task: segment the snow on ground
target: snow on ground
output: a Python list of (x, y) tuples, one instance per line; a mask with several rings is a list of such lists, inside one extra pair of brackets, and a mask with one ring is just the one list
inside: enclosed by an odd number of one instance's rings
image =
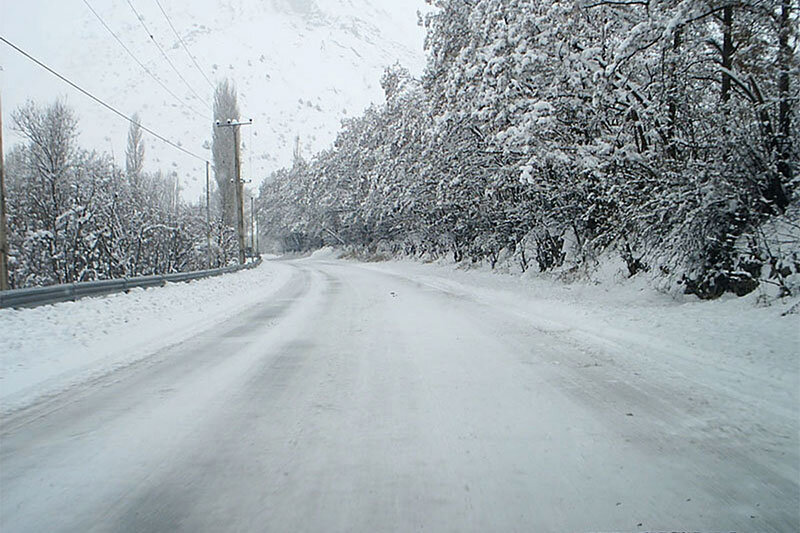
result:
[[(797, 315), (781, 316), (781, 307), (757, 308), (748, 298), (704, 302), (660, 296), (638, 280), (619, 284), (559, 283), (548, 280), (395, 261), (368, 264), (338, 260), (336, 250), (323, 250), (312, 257), (266, 264), (257, 270), (198, 283), (24, 311), (0, 312), (0, 332), (13, 324), (17, 353), (0, 353), (3, 401), (69, 388), (70, 393), (6, 418), (0, 473), (8, 496), (0, 499), (0, 529), (40, 531), (81, 531), (94, 528), (184, 531), (254, 530), (269, 524), (286, 531), (346, 530), (573, 531), (798, 531), (800, 491)], [(136, 366), (112, 370), (148, 353), (148, 346), (169, 346)], [(215, 327), (219, 318), (260, 299), (261, 303)], [(102, 375), (74, 388), (76, 379)]]
[(324, 247), (313, 252), (308, 258), (310, 260), (324, 260), (337, 259), (341, 253), (329, 246), (328, 247)]
[(0, 309), (0, 401), (0, 411), (16, 410), (42, 397), (61, 392), (72, 385), (134, 363), (164, 347), (186, 340), (250, 305), (266, 300), (289, 280), (290, 270), (278, 263), (266, 262), (256, 269), (186, 283), (170, 284), (163, 288), (143, 289), (97, 298), (92, 298), (29, 309)]
[(757, 293), (744, 298), (728, 295), (715, 301), (703, 301), (688, 295), (668, 295), (652, 289), (643, 277), (620, 281), (563, 283), (533, 274), (523, 276), (490, 271), (480, 268), (467, 269), (446, 263), (424, 264), (412, 261), (392, 261), (381, 263), (372, 263), (364, 267), (413, 278), (426, 285), (456, 293), (490, 304), (499, 303), (503, 307), (537, 320), (543, 328), (570, 328), (619, 342), (636, 343), (662, 350), (692, 354), (704, 357), (722, 356), (752, 366), (754, 371), (764, 371), (777, 378), (786, 379), (785, 371), (797, 371), (800, 365), (800, 316), (796, 314), (783, 315), (798, 302), (797, 298), (760, 307)]
[[(451, 265), (394, 261), (360, 266), (414, 280), (420, 284), (466, 298), (524, 319), (537, 329), (563, 337), (566, 342), (581, 346), (600, 359), (613, 360), (623, 379), (626, 373), (639, 375), (649, 372), (691, 385), (714, 386), (720, 400), (735, 395), (750, 409), (779, 409), (781, 417), (795, 417), (800, 406), (800, 322), (797, 315), (780, 316), (787, 306), (756, 307), (753, 298), (726, 298), (710, 302), (668, 296), (656, 292), (637, 280), (620, 284), (561, 283), (539, 277), (502, 274), (455, 268)], [(77, 382), (133, 362), (161, 348), (184, 340), (238, 310), (267, 298), (288, 281), (290, 268), (280, 263), (268, 262), (256, 270), (189, 283), (25, 310), (0, 310), (0, 344), (6, 348), (0, 355), (0, 398), (3, 410), (16, 409), (44, 395), (54, 394)], [(300, 261), (333, 261), (339, 255), (334, 249), (323, 249)]]
[(560, 337), (590, 354), (597, 365), (612, 363), (623, 380), (627, 375), (669, 380), (691, 393), (692, 388), (702, 387), (722, 404), (733, 398), (741, 401), (741, 407), (757, 416), (759, 409), (770, 409), (777, 416), (796, 422), (800, 407), (800, 315), (785, 313), (797, 299), (760, 308), (757, 293), (743, 299), (731, 296), (714, 301), (701, 301), (694, 297), (662, 294), (649, 287), (645, 278), (604, 283), (580, 282), (565, 284), (533, 274), (523, 276), (459, 267), (444, 263), (422, 264), (410, 260), (368, 264), (363, 267), (412, 279), (425, 286), (448, 292), (524, 319), (537, 329)]

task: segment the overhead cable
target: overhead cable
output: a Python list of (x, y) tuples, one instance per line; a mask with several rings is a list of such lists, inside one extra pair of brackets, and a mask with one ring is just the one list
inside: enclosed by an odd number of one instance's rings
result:
[(204, 120), (212, 120), (210, 116), (204, 114), (198, 111), (176, 94), (144, 64), (133, 53), (125, 44), (121, 39), (108, 25), (94, 8), (89, 4), (88, 0), (82, 0), (88, 8), (105, 28), (140, 67), (152, 78), (167, 92), (182, 105)]
[(207, 158), (196, 154), (186, 149), (133, 119), (80, 86), (42, 62), (11, 42), (0, 34), (0, 40), (7, 45), (28, 59), (35, 63), (102, 106), (130, 123), (139, 127), (159, 140), (193, 158), (206, 162)]
[(216, 88), (212, 81), (207, 77), (205, 73), (189, 50), (187, 45), (178, 32), (172, 22), (159, 0), (155, 0), (155, 1), (165, 18), (170, 27), (191, 60), (202, 76), (213, 90)]
[(207, 103), (194, 89), (191, 85), (180, 72), (155, 38), (153, 33), (149, 29), (144, 21), (144, 19), (136, 9), (131, 0), (126, 0), (128, 4), (136, 16), (140, 23), (152, 42), (158, 49), (163, 57), (172, 69), (183, 82), (192, 94), (202, 103), (210, 108)]

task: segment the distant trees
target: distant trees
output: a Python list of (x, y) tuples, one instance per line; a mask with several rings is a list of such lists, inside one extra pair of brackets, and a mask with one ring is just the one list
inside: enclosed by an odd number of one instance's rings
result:
[(140, 180), (143, 170), (144, 164), (145, 148), (142, 134), (142, 130), (139, 124), (139, 115), (135, 113), (132, 117), (133, 121), (130, 126), (127, 140), (126, 151), (126, 174), (133, 184), (137, 184)]
[[(53, 283), (73, 282), (76, 274), (72, 259), (75, 250), (72, 244), (81, 239), (83, 217), (80, 212), (86, 195), (91, 193), (91, 188), (72, 187), (79, 156), (75, 141), (77, 134), (77, 120), (71, 110), (61, 101), (43, 110), (30, 102), (12, 113), (13, 126), (28, 142), (27, 147), (9, 157), (8, 174), (8, 197), (12, 254), (11, 278), (15, 280), (14, 257), (15, 223), (21, 221), (27, 235), (23, 248), (38, 272), (37, 276), (47, 276)], [(17, 206), (17, 198), (25, 206)], [(21, 215), (26, 219), (19, 221)]]
[[(236, 221), (235, 196), (235, 178), (234, 159), (235, 149), (233, 128), (224, 128), (214, 127), (212, 135), (212, 152), (216, 184), (224, 223), (234, 227)], [(236, 90), (231, 82), (225, 80), (218, 83), (214, 97), (214, 120), (224, 124), (229, 120), (238, 120), (240, 115)]]
[(398, 65), (387, 70), (383, 82), (387, 103), (345, 123), (334, 147), (299, 167), (279, 172), (261, 191), (260, 199), (276, 237), (301, 248), (323, 242), (435, 255), (451, 253), (455, 260), (498, 262), (501, 257), (514, 258), (523, 270), (536, 263), (540, 270), (591, 268), (602, 254), (622, 257), (631, 275), (645, 270), (702, 297), (715, 297), (727, 291), (745, 295), (760, 283), (775, 283), (785, 292), (799, 289), (800, 241), (797, 165), (797, 12), (790, 0), (611, 2), (523, 0), (433, 0), (437, 9), (426, 17), (428, 67), (421, 80), (414, 80)]
[(61, 101), (44, 108), (28, 102), (12, 114), (13, 126), (26, 141), (9, 151), (6, 165), (10, 252), (10, 279), (12, 288), (192, 270), (204, 267), (205, 219), (199, 216), (197, 209), (180, 201), (176, 187), (177, 181), (143, 171), (144, 148), (140, 129), (134, 125), (129, 132), (125, 170), (118, 168), (108, 156), (81, 149), (76, 141), (78, 121), (73, 112)]
[[(212, 153), (216, 190), (213, 206), (214, 220), (212, 220), (212, 250), (215, 265), (226, 264), (231, 258), (238, 256), (238, 245), (235, 227), (237, 222), (236, 205), (235, 166), (235, 148), (233, 128), (214, 126), (212, 134)], [(240, 115), (236, 90), (232, 82), (225, 80), (217, 84), (214, 99), (214, 120), (224, 124), (229, 120), (238, 120)]]

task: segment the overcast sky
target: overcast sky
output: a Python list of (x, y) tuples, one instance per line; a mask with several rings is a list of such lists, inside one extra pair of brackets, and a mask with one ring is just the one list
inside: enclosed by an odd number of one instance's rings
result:
[[(0, 0), (0, 34), (124, 113), (139, 113), (144, 124), (204, 159), (210, 153), (204, 148), (211, 135), (211, 87), (205, 79), (231, 78), (238, 87), (243, 118), (253, 118), (256, 126), (243, 134), (244, 176), (258, 183), (270, 172), (289, 163), (295, 136), (300, 136), (307, 155), (330, 145), (342, 119), (358, 114), (371, 102), (381, 102), (380, 77), (383, 68), (398, 60), (419, 75), (424, 67), (424, 31), (417, 25), (417, 10), (426, 8), (424, 0), (191, 0), (161, 0), (162, 6), (201, 67), (202, 75), (181, 46), (154, 0), (131, 0), (147, 26), (187, 84), (182, 81), (150, 39), (125, 0), (87, 0), (105, 22), (162, 84), (150, 77), (111, 36), (82, 0)], [(121, 165), (128, 124), (0, 43), (0, 81), (6, 150), (20, 138), (11, 131), (10, 112), (30, 98), (43, 106), (59, 98), (66, 100), (79, 116), (82, 147), (112, 153)], [(192, 201), (204, 192), (204, 163), (152, 139), (147, 140), (146, 169), (177, 172), (185, 188), (184, 197)]]

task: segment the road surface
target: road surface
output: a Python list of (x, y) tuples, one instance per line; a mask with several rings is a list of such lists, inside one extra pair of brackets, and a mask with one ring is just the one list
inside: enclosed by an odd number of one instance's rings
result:
[(398, 276), (340, 262), (298, 261), (279, 265), (293, 273), (275, 298), (245, 309), (205, 333), (5, 417), (0, 428), (0, 528), (3, 532), (216, 531), (799, 531), (800, 523), (796, 420), (766, 412), (763, 424), (715, 426), (702, 408), (704, 390), (691, 383), (680, 389), (656, 376), (622, 378), (612, 359), (554, 328), (542, 328), (500, 308)]

